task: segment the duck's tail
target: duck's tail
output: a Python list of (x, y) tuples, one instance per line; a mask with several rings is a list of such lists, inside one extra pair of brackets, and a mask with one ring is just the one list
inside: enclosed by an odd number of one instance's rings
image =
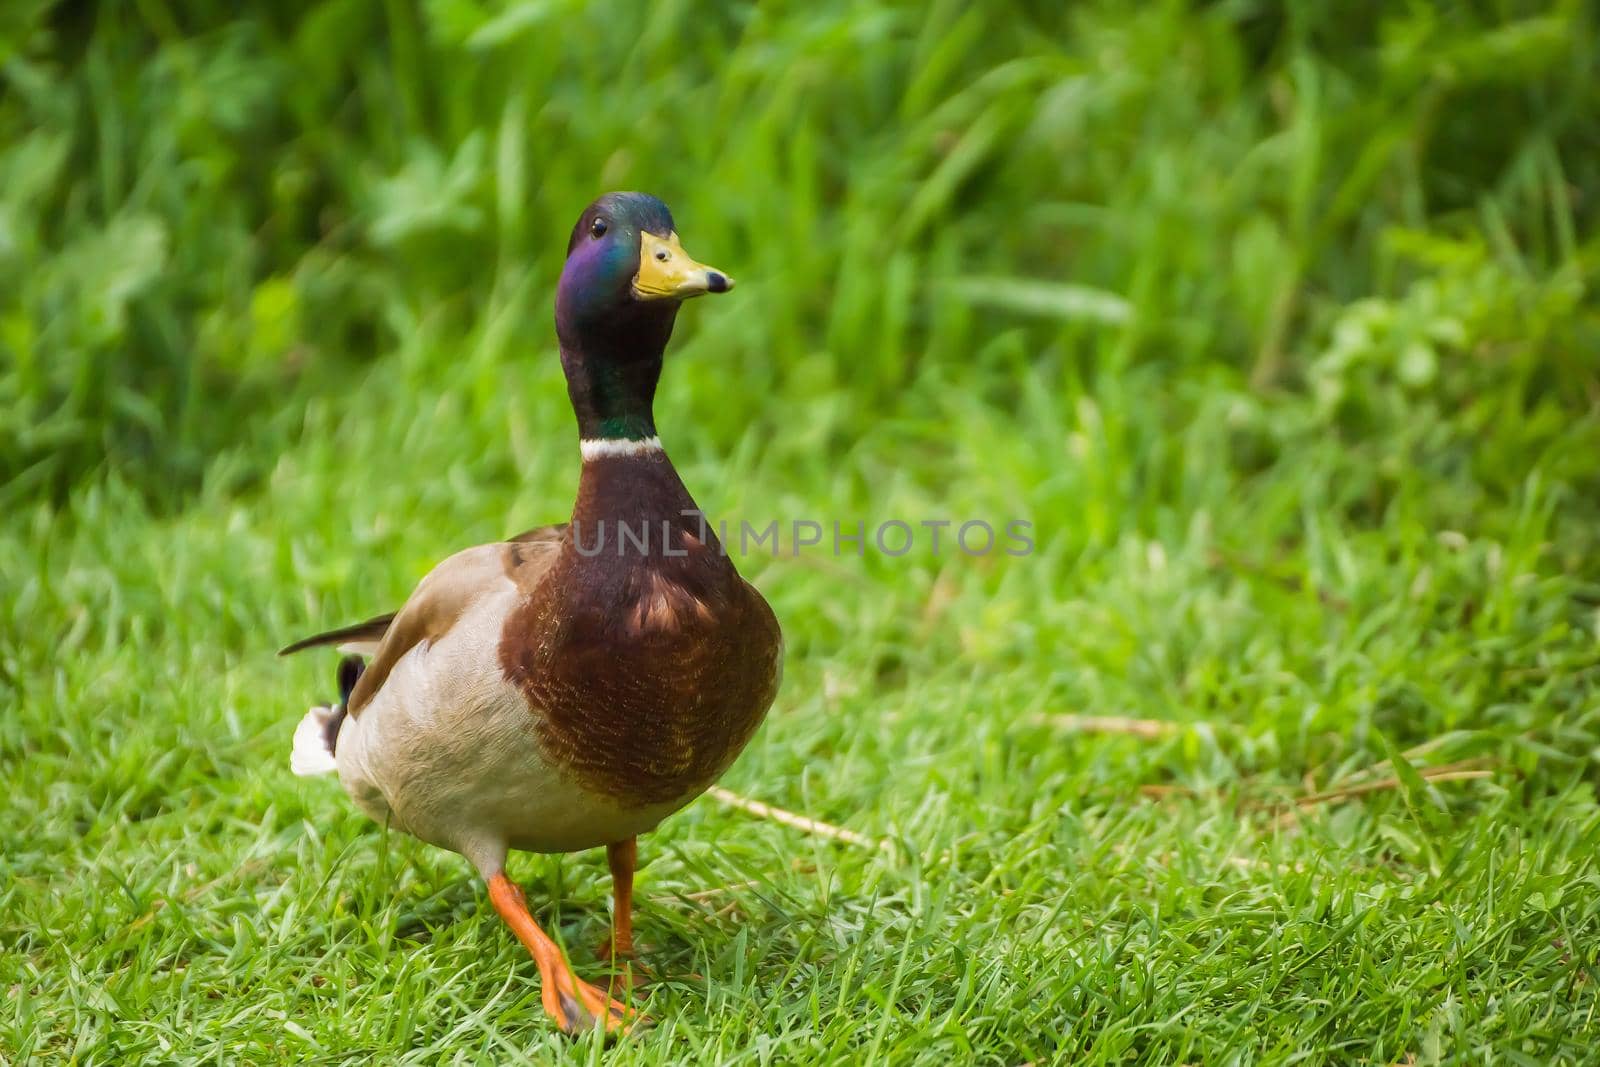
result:
[(365, 667), (365, 662), (360, 655), (347, 655), (340, 661), (338, 674), (340, 701), (337, 706), (317, 706), (310, 708), (295, 730), (290, 761), (292, 772), (298, 776), (313, 776), (334, 773), (337, 769), (335, 754), (338, 735), (347, 714), (348, 699)]
[(363, 622), (314, 635), (295, 642), (281, 649), (277, 655), (286, 656), (310, 648), (325, 645), (337, 645), (342, 652), (372, 655), (395, 617), (394, 613), (388, 613), (367, 620)]

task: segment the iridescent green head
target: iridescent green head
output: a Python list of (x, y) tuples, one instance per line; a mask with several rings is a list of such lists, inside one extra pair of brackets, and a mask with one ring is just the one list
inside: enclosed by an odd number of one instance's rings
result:
[(682, 301), (701, 294), (727, 292), (734, 283), (725, 273), (693, 261), (682, 249), (671, 214), (663, 202), (645, 193), (617, 192), (604, 195), (586, 208), (572, 231), (556, 300), (556, 325), (573, 403), (584, 439), (617, 437), (639, 439), (655, 435), (650, 409), (663, 352)]

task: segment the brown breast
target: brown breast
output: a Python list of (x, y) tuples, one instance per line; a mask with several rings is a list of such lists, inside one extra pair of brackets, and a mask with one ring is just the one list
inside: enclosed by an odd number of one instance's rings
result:
[(775, 696), (780, 669), (781, 633), (769, 605), (714, 548), (679, 530), (686, 556), (663, 559), (659, 554), (583, 557), (567, 543), (560, 559), (535, 589), (528, 590), (505, 626), (499, 651), (502, 670), (525, 694), (543, 753), (587, 788), (631, 805), (666, 803), (694, 797), (724, 772), (752, 736)]

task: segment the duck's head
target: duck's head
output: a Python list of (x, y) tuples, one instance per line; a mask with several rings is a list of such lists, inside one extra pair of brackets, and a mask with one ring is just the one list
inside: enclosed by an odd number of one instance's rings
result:
[(572, 399), (584, 437), (653, 437), (654, 425), (649, 412), (663, 352), (681, 303), (691, 297), (733, 289), (733, 278), (692, 259), (681, 246), (670, 211), (660, 199), (640, 192), (615, 192), (599, 197), (582, 212), (571, 234), (556, 299), (556, 326)]
[(634, 192), (614, 192), (598, 198), (583, 211), (572, 232), (557, 297), (557, 327), (583, 329), (636, 319), (670, 319), (684, 300), (707, 293), (727, 292), (734, 281), (723, 272), (694, 261), (682, 248), (668, 206), (652, 195)]

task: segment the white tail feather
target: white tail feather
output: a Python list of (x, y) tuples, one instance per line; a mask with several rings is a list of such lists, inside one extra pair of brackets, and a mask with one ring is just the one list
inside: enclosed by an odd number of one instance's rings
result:
[(298, 725), (294, 734), (290, 763), (292, 772), (298, 776), (313, 776), (334, 773), (337, 769), (335, 757), (327, 742), (327, 726), (337, 711), (333, 707), (311, 707)]

